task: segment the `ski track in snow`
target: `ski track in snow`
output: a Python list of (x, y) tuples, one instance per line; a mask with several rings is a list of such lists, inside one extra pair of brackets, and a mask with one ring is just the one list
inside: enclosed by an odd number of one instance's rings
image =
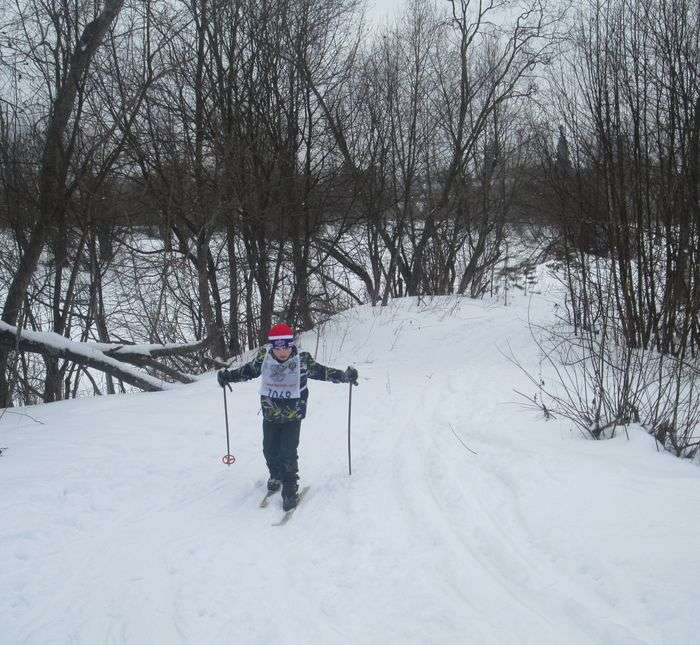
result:
[[(697, 643), (697, 600), (700, 565), (699, 535), (700, 469), (655, 451), (652, 439), (639, 430), (607, 442), (584, 441), (562, 421), (544, 422), (536, 413), (517, 405), (513, 387), (530, 391), (525, 377), (498, 351), (510, 347), (534, 371), (538, 361), (526, 325), (528, 301), (522, 297), (506, 308), (495, 303), (449, 298), (395, 301), (385, 308), (362, 307), (338, 316), (321, 330), (317, 360), (339, 368), (353, 362), (360, 371), (360, 386), (353, 394), (353, 476), (348, 478), (346, 445), (347, 387), (310, 381), (309, 416), (301, 428), (300, 463), (302, 482), (312, 488), (287, 526), (270, 526), (282, 516), (279, 496), (259, 510), (265, 478), (256, 382), (237, 385), (228, 398), (234, 466), (220, 464), (225, 445), (221, 391), (212, 375), (169, 392), (63, 402), (34, 408), (45, 426), (6, 416), (0, 425), (0, 445), (10, 448), (0, 459), (0, 625), (0, 645), (78, 643), (387, 644), (672, 644)], [(551, 305), (543, 295), (532, 302), (536, 313), (546, 318)], [(314, 352), (317, 339), (314, 331), (304, 339), (304, 349)]]

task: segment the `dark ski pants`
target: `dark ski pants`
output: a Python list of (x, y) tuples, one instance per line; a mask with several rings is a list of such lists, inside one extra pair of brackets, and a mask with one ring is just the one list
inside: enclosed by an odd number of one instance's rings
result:
[(297, 451), (299, 443), (301, 420), (297, 420), (278, 423), (263, 420), (263, 452), (271, 477), (281, 480), (283, 484), (283, 495), (287, 496), (296, 492), (298, 475), (298, 456)]

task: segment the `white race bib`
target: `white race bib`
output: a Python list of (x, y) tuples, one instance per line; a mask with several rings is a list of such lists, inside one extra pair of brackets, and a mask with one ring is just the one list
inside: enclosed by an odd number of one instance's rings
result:
[(263, 362), (261, 370), (261, 377), (260, 396), (269, 397), (275, 399), (296, 399), (300, 398), (300, 358), (298, 354), (292, 357), (283, 363), (279, 362), (268, 352)]

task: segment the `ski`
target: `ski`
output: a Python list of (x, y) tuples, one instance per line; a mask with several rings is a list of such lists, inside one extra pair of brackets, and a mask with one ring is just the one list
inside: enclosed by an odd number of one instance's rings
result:
[(264, 508), (268, 506), (271, 498), (273, 496), (277, 493), (280, 492), (279, 489), (275, 491), (268, 491), (262, 499), (259, 504), (259, 508)]
[(299, 493), (298, 501), (296, 506), (288, 511), (285, 512), (280, 521), (272, 524), (272, 526), (280, 526), (286, 524), (291, 518), (295, 511), (298, 507), (310, 487), (306, 485)]

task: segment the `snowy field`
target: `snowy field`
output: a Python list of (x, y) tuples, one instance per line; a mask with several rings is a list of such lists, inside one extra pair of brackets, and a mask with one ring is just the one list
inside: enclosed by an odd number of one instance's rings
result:
[[(224, 467), (225, 437), (222, 394), (212, 372), (194, 384), (159, 393), (74, 400), (26, 409), (36, 420), (7, 413), (0, 422), (0, 569), (0, 644), (234, 644), (238, 645), (429, 644), (694, 644), (700, 642), (700, 467), (655, 450), (653, 439), (638, 429), (607, 442), (585, 441), (563, 421), (545, 422), (536, 412), (520, 407), (513, 389), (532, 390), (525, 376), (500, 353), (509, 344), (520, 361), (537, 372), (537, 353), (526, 324), (529, 299), (520, 295), (509, 304), (451, 298), (396, 300), (386, 308), (360, 307), (344, 313), (301, 341), (322, 363), (341, 368), (353, 363), (360, 371), (360, 386), (353, 391), (353, 475), (347, 474), (347, 386), (310, 381), (309, 416), (302, 426), (299, 474), (311, 491), (286, 527), (271, 526), (282, 514), (279, 497), (266, 509), (259, 509), (265, 478), (256, 382), (236, 385), (228, 398), (234, 466)], [(547, 294), (533, 296), (532, 311), (543, 320), (552, 315)]]

